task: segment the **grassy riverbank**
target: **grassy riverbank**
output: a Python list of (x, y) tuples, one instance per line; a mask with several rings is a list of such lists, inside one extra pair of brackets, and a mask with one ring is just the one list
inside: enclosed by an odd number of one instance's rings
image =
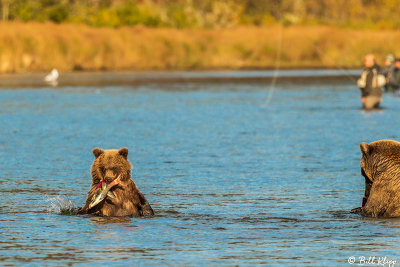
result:
[[(360, 67), (364, 54), (371, 52), (375, 53), (381, 61), (388, 52), (400, 55), (400, 32), (392, 30), (350, 30), (324, 26), (298, 26), (282, 27), (278, 25), (266, 27), (240, 27), (228, 29), (183, 29), (132, 27), (110, 28), (96, 28), (77, 24), (27, 23), (11, 22), (13, 23), (0, 23), (0, 73), (47, 71), (54, 67), (62, 71), (85, 70), (167, 70), (190, 69), (231, 69), (254, 68), (274, 68), (278, 63), (281, 68), (305, 68)], [(278, 59), (280, 49), (280, 61)]]

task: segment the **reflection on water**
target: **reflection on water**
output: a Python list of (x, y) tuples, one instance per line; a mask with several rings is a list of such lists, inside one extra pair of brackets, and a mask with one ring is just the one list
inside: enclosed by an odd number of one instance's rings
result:
[(131, 221), (131, 218), (127, 217), (107, 217), (91, 216), (87, 216), (90, 217), (91, 221), (97, 224), (102, 224), (119, 223), (127, 223)]
[[(384, 111), (364, 113), (360, 108), (358, 88), (342, 83), (308, 83), (279, 85), (267, 107), (263, 108), (268, 93), (266, 84), (259, 82), (249, 84), (232, 82), (226, 83), (175, 83), (112, 87), (44, 87), (37, 90), (20, 88), (0, 91), (0, 160), (0, 190), (2, 198), (0, 206), (0, 225), (3, 231), (0, 241), (0, 262), (13, 265), (27, 263), (38, 265), (108, 264), (125, 265), (290, 265), (345, 265), (350, 256), (385, 256), (400, 261), (399, 249), (400, 221), (363, 218), (349, 213), (350, 209), (360, 206), (364, 185), (359, 168), (360, 160), (359, 143), (382, 139), (399, 139), (398, 128), (393, 126), (400, 110), (399, 99), (387, 94), (383, 100)], [(152, 205), (157, 215), (147, 218), (112, 218), (72, 215), (77, 208), (83, 206), (90, 183), (90, 166), (93, 160), (91, 149), (96, 146), (107, 148), (129, 147), (129, 159), (134, 166), (133, 176), (136, 183)]]

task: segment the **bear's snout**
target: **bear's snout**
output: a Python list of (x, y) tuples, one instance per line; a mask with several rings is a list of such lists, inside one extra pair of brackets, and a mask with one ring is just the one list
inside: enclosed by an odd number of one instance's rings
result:
[(106, 170), (104, 177), (104, 181), (107, 183), (109, 183), (113, 181), (116, 177), (118, 175), (115, 175), (115, 172), (111, 170)]
[(110, 183), (115, 179), (113, 177), (108, 176), (104, 178), (104, 180), (106, 183)]

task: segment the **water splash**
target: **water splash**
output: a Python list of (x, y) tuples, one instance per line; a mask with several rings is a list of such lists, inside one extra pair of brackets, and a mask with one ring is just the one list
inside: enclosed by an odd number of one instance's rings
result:
[(72, 202), (67, 196), (59, 195), (60, 196), (52, 197), (48, 197), (47, 195), (47, 199), (45, 201), (49, 203), (49, 207), (47, 207), (46, 211), (50, 213), (53, 213), (65, 215), (76, 215), (79, 210), (79, 208), (75, 206)]

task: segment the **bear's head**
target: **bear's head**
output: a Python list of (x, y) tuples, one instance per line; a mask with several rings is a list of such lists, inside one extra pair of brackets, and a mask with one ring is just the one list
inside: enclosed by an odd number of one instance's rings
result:
[(105, 150), (98, 148), (94, 148), (92, 151), (95, 157), (94, 161), (91, 168), (92, 180), (92, 186), (97, 184), (101, 181), (105, 181), (107, 183), (111, 182), (115, 179), (121, 174), (121, 181), (125, 181), (131, 178), (131, 172), (132, 166), (127, 159), (128, 153), (128, 148), (122, 148), (118, 150)]
[(361, 166), (361, 173), (365, 178), (365, 195), (363, 199), (362, 205), (363, 207), (366, 203), (370, 194), (370, 191), (373, 184), (378, 179), (389, 179), (399, 174), (400, 174), (400, 143), (396, 141), (390, 140), (379, 140), (381, 141), (376, 141), (369, 144), (364, 143), (364, 142), (360, 144), (360, 148), (362, 153)]

